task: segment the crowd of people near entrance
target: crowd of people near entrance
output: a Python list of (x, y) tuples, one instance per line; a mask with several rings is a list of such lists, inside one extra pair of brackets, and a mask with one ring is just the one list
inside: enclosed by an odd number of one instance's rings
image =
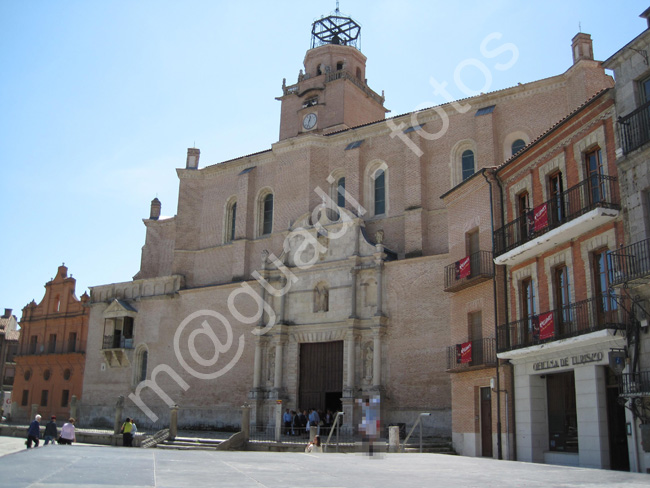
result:
[(298, 413), (294, 410), (286, 409), (283, 415), (283, 434), (289, 436), (299, 436), (304, 437), (309, 435), (310, 427), (314, 426), (318, 428), (317, 433), (320, 434), (322, 429), (328, 429), (332, 427), (336, 415), (330, 410), (324, 411), (320, 411), (314, 408), (307, 410), (298, 410)]

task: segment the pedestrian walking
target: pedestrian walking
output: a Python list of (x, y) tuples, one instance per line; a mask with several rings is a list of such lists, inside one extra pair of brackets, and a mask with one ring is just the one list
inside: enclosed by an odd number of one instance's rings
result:
[(44, 434), (44, 445), (48, 445), (51, 442), (54, 446), (58, 437), (58, 429), (56, 423), (56, 416), (51, 416), (51, 420), (46, 424)]
[(39, 446), (40, 429), (40, 425), (41, 415), (37, 414), (32, 422), (31, 422), (27, 432), (27, 438), (26, 445), (29, 450), (32, 446), (33, 442), (36, 448)]

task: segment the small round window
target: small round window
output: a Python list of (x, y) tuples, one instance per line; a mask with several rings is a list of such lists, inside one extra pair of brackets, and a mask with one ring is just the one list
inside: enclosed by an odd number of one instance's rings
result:
[(48, 381), (50, 379), (51, 375), (51, 371), (48, 369), (46, 369), (43, 374), (43, 377), (45, 381)]
[(24, 379), (25, 381), (29, 381), (31, 378), (31, 372), (30, 370), (26, 370), (24, 374)]
[(71, 373), (70, 369), (65, 369), (64, 373), (63, 374), (64, 380), (69, 380), (71, 376)]

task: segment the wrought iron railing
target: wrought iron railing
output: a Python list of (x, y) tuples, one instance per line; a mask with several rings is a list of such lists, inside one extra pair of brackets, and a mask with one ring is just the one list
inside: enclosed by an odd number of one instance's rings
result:
[(621, 375), (619, 383), (619, 396), (650, 396), (650, 370), (643, 371), (632, 373), (626, 373)]
[(650, 139), (650, 101), (648, 101), (629, 114), (624, 117), (619, 117), (618, 121), (619, 133), (622, 145), (623, 153), (627, 154), (647, 143)]
[(102, 349), (133, 349), (133, 338), (126, 338), (120, 335), (105, 335), (103, 338), (103, 342)]
[(611, 294), (605, 294), (565, 306), (554, 310), (539, 314), (502, 325), (497, 328), (499, 343), (498, 352), (502, 352), (555, 341), (561, 339), (573, 337), (592, 332), (608, 329), (625, 330), (630, 320), (628, 312), (632, 304), (629, 297)]
[(649, 282), (650, 278), (650, 238), (610, 252), (609, 255), (609, 279), (611, 287), (632, 282), (639, 281)]
[(496, 355), (496, 338), (485, 338), (471, 341), (471, 361), (463, 363), (457, 352), (457, 345), (452, 345), (447, 348), (447, 370), (460, 370), (467, 369), (473, 366), (486, 366), (495, 365), (497, 360)]
[(469, 256), (469, 272), (466, 277), (461, 273), (459, 265), (460, 261), (446, 266), (445, 271), (445, 291), (451, 292), (460, 290), (467, 287), (490, 278), (494, 275), (494, 263), (491, 251), (479, 251)]
[[(526, 212), (526, 214), (510, 222), (494, 232), (494, 247), (495, 257), (503, 254), (576, 218), (598, 207), (620, 209), (620, 204), (617, 181), (615, 177), (603, 175), (594, 175), (538, 206)], [(545, 218), (537, 218), (537, 215), (545, 213)]]

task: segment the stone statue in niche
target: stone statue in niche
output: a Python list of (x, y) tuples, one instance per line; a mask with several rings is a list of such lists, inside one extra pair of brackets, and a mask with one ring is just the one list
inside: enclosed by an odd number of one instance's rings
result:
[(364, 351), (363, 358), (363, 378), (365, 383), (370, 383), (372, 379), (373, 371), (373, 359), (374, 349), (372, 344), (373, 343), (369, 342), (365, 344), (363, 351)]
[(318, 284), (314, 290), (314, 312), (327, 312), (329, 309), (329, 291), (326, 285), (322, 284)]

